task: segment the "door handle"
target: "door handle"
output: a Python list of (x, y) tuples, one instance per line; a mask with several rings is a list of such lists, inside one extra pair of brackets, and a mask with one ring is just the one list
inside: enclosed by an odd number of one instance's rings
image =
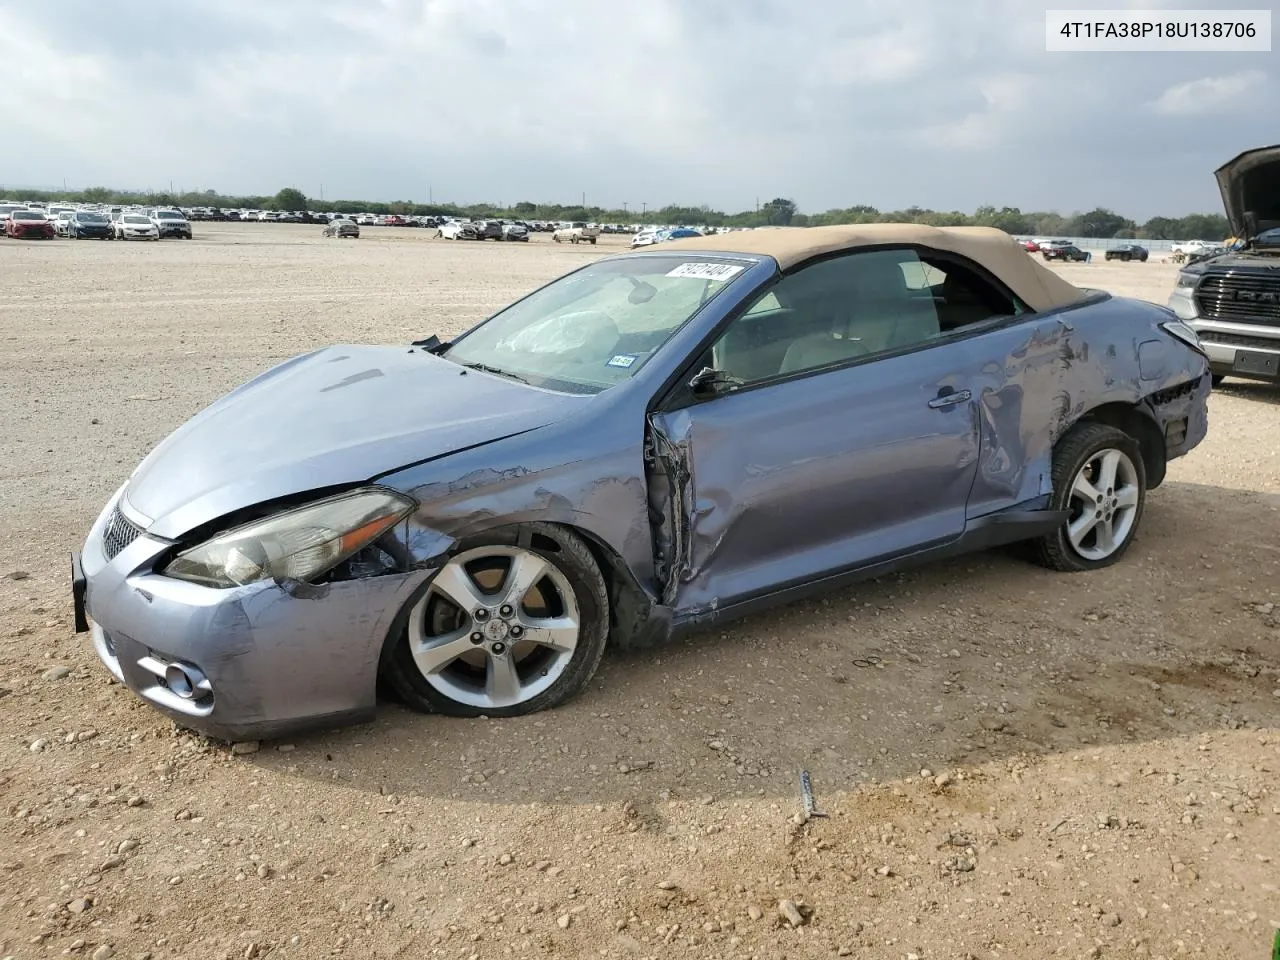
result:
[(941, 394), (928, 402), (928, 407), (935, 409), (940, 409), (967, 402), (971, 399), (971, 392), (968, 389)]

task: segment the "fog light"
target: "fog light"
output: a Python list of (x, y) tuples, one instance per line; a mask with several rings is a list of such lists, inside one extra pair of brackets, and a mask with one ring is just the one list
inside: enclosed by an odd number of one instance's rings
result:
[(171, 692), (184, 699), (195, 699), (205, 694), (210, 689), (210, 685), (206, 677), (196, 667), (177, 663), (171, 663), (166, 667), (164, 675), (165, 684)]

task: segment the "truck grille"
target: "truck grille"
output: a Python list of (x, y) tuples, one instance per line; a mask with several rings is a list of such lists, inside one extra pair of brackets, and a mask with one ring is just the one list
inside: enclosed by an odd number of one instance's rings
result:
[(117, 506), (113, 511), (103, 531), (103, 549), (108, 560), (112, 560), (141, 534), (142, 530), (126, 518)]
[(1273, 278), (1254, 274), (1226, 273), (1206, 274), (1196, 291), (1196, 301), (1200, 315), (1205, 318), (1244, 323), (1280, 326), (1280, 274)]
[(1246, 348), (1273, 350), (1280, 350), (1280, 338), (1272, 338), (1235, 334), (1209, 330), (1198, 332), (1201, 341)]

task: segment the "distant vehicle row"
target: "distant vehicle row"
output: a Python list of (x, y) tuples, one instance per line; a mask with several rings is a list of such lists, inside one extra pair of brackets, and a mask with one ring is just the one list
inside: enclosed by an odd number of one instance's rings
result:
[(118, 209), (105, 212), (91, 209), (61, 208), (42, 209), (38, 207), (0, 203), (0, 222), (5, 236), (16, 239), (50, 239), (54, 238), (116, 240), (139, 239), (158, 240), (164, 237), (192, 238), (191, 224), (180, 210), (160, 208), (133, 210)]

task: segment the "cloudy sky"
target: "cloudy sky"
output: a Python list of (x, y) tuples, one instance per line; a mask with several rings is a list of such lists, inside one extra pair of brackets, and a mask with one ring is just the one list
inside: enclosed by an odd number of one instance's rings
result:
[(910, 206), (971, 210), (983, 203), (1068, 212), (1103, 205), (1138, 218), (1220, 210), (1212, 169), (1244, 148), (1280, 140), (1274, 123), (1280, 80), (1276, 53), (1046, 53), (1045, 8), (1210, 7), (1215, 3), (1004, 0), (665, 0), (131, 0), (35, 0), (0, 4), (0, 145), (0, 186), (98, 185), (272, 193), (287, 184), (330, 199), (576, 202), (616, 205), (706, 204), (735, 211), (783, 194), (808, 211), (866, 203), (885, 209)]

